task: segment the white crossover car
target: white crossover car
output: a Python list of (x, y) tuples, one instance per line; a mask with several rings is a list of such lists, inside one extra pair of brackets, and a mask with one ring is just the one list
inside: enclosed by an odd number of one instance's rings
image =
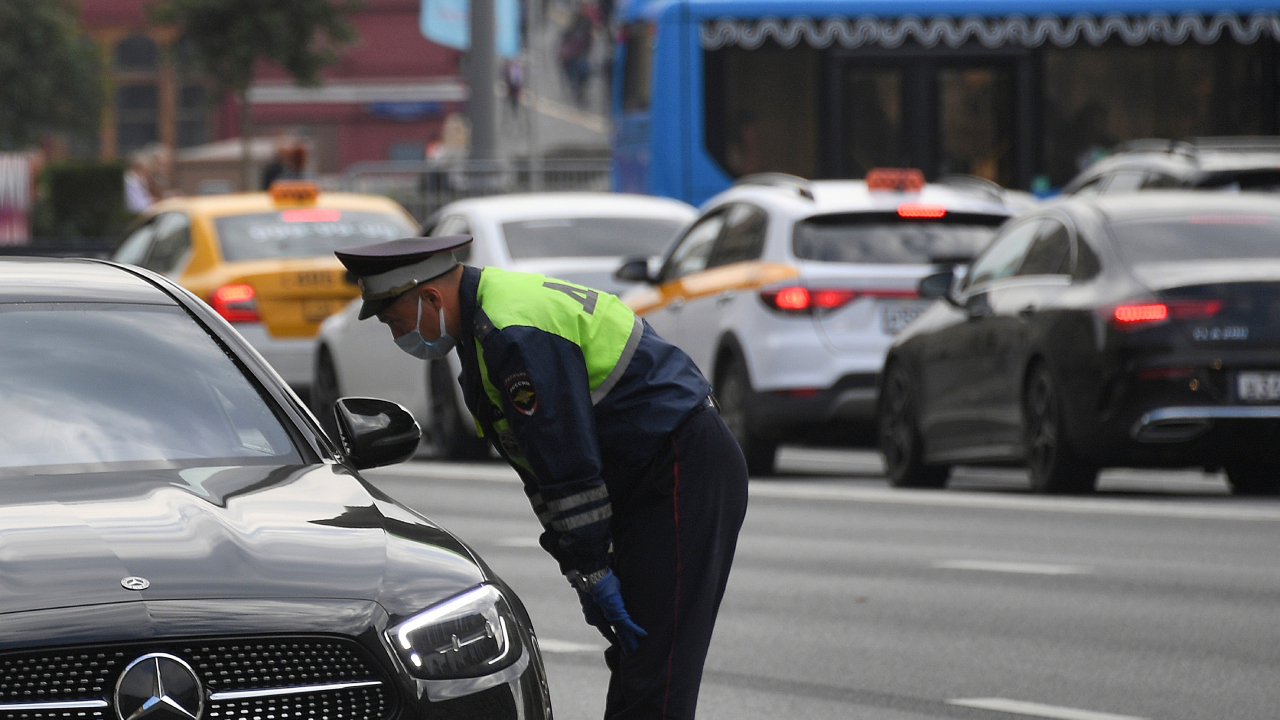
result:
[[(656, 258), (698, 213), (690, 204), (651, 196), (608, 193), (538, 193), (483, 197), (457, 201), (443, 207), (425, 223), (427, 236), (471, 234), (476, 240), (458, 255), (463, 262), (475, 266), (492, 266), (547, 275), (617, 294), (631, 285), (613, 276), (623, 257), (639, 256)], [(488, 457), (488, 447), (476, 434), (474, 423), (465, 408), (456, 378), (460, 373), (456, 352), (439, 361), (420, 361), (397, 349), (385, 325), (373, 319), (357, 322), (358, 300), (323, 323), (316, 348), (313, 405), (322, 422), (331, 423), (333, 403), (341, 396), (383, 397), (403, 404), (420, 421), (428, 448), (441, 458), (468, 459)]]
[(946, 264), (965, 264), (984, 247), (1004, 221), (1035, 201), (1030, 197), (966, 175), (927, 184), (918, 169), (880, 169), (863, 180), (810, 181), (782, 174), (749, 175), (702, 205), (700, 217), (672, 244), (655, 274), (641, 258), (620, 267), (617, 277), (645, 282), (623, 298), (665, 338), (685, 350), (714, 385), (723, 416), (741, 444), (753, 475), (771, 474), (779, 442), (873, 443), (877, 379), (892, 337), (933, 301), (917, 298), (917, 281)]

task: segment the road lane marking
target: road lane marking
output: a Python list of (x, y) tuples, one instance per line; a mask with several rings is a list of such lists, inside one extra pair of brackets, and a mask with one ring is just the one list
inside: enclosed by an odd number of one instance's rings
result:
[(1050, 718), (1057, 720), (1147, 720), (1140, 717), (1107, 713), (1000, 698), (968, 698), (947, 700), (948, 704), (1035, 717)]
[(855, 487), (834, 487), (824, 484), (752, 479), (748, 495), (755, 497), (803, 500), (856, 502), (987, 509), (1044, 511), (1049, 512), (1228, 520), (1280, 521), (1280, 506), (1212, 505), (1175, 500), (1165, 502), (1137, 500), (1126, 498), (1079, 498), (1024, 496), (1003, 494)]
[(951, 569), (1011, 573), (1053, 575), (1068, 575), (1089, 574), (1092, 569), (1084, 566), (1053, 564), (970, 560), (943, 560), (932, 563), (932, 567), (939, 569)]
[[(1091, 498), (1051, 497), (942, 490), (907, 490), (888, 488), (835, 486), (831, 484), (775, 480), (751, 479), (748, 490), (751, 497), (827, 502), (832, 501), (945, 507), (1174, 518), (1280, 522), (1280, 505), (1222, 504), (1217, 498), (1211, 501), (1174, 499), (1166, 501), (1095, 497)], [(510, 467), (493, 463), (454, 463), (431, 461), (413, 461), (362, 472), (373, 478), (380, 474), (417, 479), (472, 480), (519, 483), (520, 479)]]
[(541, 548), (540, 544), (537, 538), (521, 537), (504, 538), (494, 541), (494, 544), (501, 547), (520, 548)]
[(539, 638), (538, 645), (543, 652), (568, 654), (575, 653), (590, 653), (601, 652), (606, 649), (604, 645), (581, 643), (560, 640)]

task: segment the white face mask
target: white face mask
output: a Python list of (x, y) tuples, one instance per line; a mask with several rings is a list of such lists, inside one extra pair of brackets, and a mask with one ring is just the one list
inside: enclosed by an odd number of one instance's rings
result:
[(403, 351), (420, 359), (437, 359), (445, 357), (456, 345), (456, 340), (445, 331), (445, 319), (443, 306), (441, 307), (439, 319), (441, 334), (437, 340), (430, 342), (425, 341), (420, 332), (420, 326), (422, 311), (422, 299), (419, 294), (417, 310), (417, 319), (412, 331), (394, 339), (395, 344)]

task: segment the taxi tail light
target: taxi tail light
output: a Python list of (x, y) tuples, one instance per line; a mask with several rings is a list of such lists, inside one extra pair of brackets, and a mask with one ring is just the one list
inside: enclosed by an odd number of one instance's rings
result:
[(260, 319), (255, 298), (256, 294), (252, 286), (245, 284), (233, 284), (220, 287), (212, 294), (211, 305), (216, 312), (229, 322), (258, 322)]
[(808, 288), (803, 286), (790, 286), (782, 288), (760, 291), (761, 300), (773, 310), (789, 314), (813, 314), (837, 309), (860, 297), (883, 298), (915, 298), (919, 295), (915, 290), (905, 289)]

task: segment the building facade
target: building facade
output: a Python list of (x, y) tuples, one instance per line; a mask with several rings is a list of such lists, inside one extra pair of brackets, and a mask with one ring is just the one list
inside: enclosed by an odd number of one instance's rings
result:
[[(468, 93), (459, 72), (461, 52), (426, 40), (419, 31), (420, 0), (369, 0), (350, 18), (360, 39), (342, 50), (338, 64), (323, 70), (321, 87), (298, 88), (283, 70), (263, 63), (248, 96), (251, 107), (251, 135), (258, 138), (288, 138), (309, 148), (307, 171), (320, 176), (336, 175), (354, 163), (370, 160), (423, 159), (428, 145), (440, 137), (446, 116), (462, 109)], [(145, 9), (151, 0), (82, 0), (82, 19), (90, 36), (103, 47), (107, 68), (108, 103), (98, 141), (98, 155), (104, 159), (122, 157), (149, 147), (162, 146), (183, 162), (183, 150), (241, 137), (240, 112), (234, 97), (217, 97), (216, 83), (191, 68), (178, 44), (178, 29), (150, 23)], [(207, 158), (217, 153), (186, 153)]]

